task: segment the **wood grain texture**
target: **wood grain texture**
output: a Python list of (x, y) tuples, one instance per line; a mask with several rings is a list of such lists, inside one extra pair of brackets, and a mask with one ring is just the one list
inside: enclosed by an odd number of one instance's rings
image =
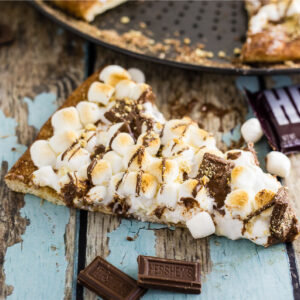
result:
[[(83, 49), (84, 41), (61, 30), (54, 24), (43, 17), (27, 4), (20, 2), (9, 3), (1, 1), (0, 6), (1, 22), (9, 24), (15, 32), (15, 39), (12, 44), (1, 46), (0, 57), (0, 109), (7, 118), (14, 118), (18, 124), (16, 132), (18, 143), (29, 146), (37, 132), (38, 126), (45, 121), (44, 116), (52, 111), (47, 112), (47, 105), (43, 107), (42, 102), (38, 102), (35, 97), (42, 94), (53, 95), (53, 100), (57, 99), (55, 106), (61, 104), (75, 87), (83, 80), (84, 72), (84, 53)], [(1, 181), (1, 203), (0, 210), (1, 228), (7, 231), (0, 230), (1, 241), (0, 268), (0, 298), (5, 296), (12, 291), (13, 287), (8, 289), (5, 285), (5, 276), (3, 272), (4, 255), (8, 247), (23, 240), (21, 236), (25, 231), (25, 227), (30, 221), (20, 217), (20, 209), (24, 204), (23, 195), (6, 191), (6, 187)], [(70, 213), (69, 223), (66, 227), (65, 242), (66, 240), (65, 256), (68, 263), (65, 279), (65, 299), (71, 299), (71, 287), (73, 278), (75, 226), (75, 210)], [(5, 160), (2, 164), (2, 174), (8, 168)], [(24, 259), (30, 261), (32, 257), (24, 257)]]

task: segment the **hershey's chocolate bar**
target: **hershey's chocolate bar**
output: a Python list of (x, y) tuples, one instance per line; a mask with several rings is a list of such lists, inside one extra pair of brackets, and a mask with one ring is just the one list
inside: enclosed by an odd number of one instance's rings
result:
[(265, 134), (271, 147), (275, 150), (285, 153), (300, 152), (300, 86), (291, 86), (282, 88), (261, 91), (256, 93), (253, 93), (246, 91), (247, 96), (254, 111), (261, 124)]
[(109, 300), (132, 300), (139, 299), (146, 291), (146, 290), (138, 286), (136, 280), (130, 277), (112, 265), (102, 258), (98, 256), (92, 262), (92, 263), (79, 273), (78, 278), (78, 282), (84, 286), (91, 290), (104, 299)]
[(200, 265), (199, 263), (167, 259), (160, 258), (140, 255), (138, 258), (138, 285), (147, 288), (159, 289), (168, 290), (176, 292), (180, 292), (188, 294), (200, 294), (201, 290)]

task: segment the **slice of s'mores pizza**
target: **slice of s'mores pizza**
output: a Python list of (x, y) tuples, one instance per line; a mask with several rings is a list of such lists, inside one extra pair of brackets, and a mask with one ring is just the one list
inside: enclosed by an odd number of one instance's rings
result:
[(242, 50), (242, 58), (244, 62), (278, 62), (290, 60), (300, 60), (300, 0), (246, 0), (246, 7), (249, 17), (249, 22), (247, 38)]
[(74, 16), (89, 22), (93, 21), (96, 16), (103, 13), (108, 10), (113, 8), (128, 0), (50, 0), (56, 6)]
[(36, 140), (5, 176), (6, 183), (14, 191), (33, 194), (57, 204), (83, 209), (134, 218), (145, 221), (155, 222), (188, 228), (195, 239), (215, 233), (233, 239), (246, 238), (257, 244), (265, 246), (280, 242), (292, 241), (299, 235), (299, 227), (297, 219), (288, 199), (287, 191), (276, 178), (263, 172), (258, 165), (255, 153), (251, 147), (243, 150), (233, 150), (223, 153), (216, 146), (215, 138), (209, 133), (199, 128), (197, 124), (188, 117), (166, 121), (155, 105), (155, 98), (149, 85), (134, 82), (128, 72), (119, 66), (113, 65), (106, 67), (86, 80), (80, 87), (75, 90), (65, 103), (43, 126)]

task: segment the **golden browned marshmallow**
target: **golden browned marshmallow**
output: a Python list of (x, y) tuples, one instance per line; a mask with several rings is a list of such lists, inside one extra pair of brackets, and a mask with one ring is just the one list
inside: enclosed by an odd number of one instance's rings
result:
[(124, 169), (123, 164), (122, 157), (114, 151), (108, 151), (103, 157), (103, 159), (107, 160), (110, 164), (112, 169), (112, 173), (115, 174), (120, 172)]
[(89, 204), (93, 205), (97, 204), (96, 205), (102, 202), (103, 202), (104, 199), (106, 195), (107, 190), (105, 186), (94, 186), (96, 187), (91, 188), (87, 194), (85, 198), (85, 201)]
[(239, 189), (234, 191), (233, 191), (229, 194), (228, 195), (225, 201), (225, 205), (228, 211), (231, 213), (232, 217), (238, 217), (245, 218), (250, 212), (251, 214), (251, 201), (252, 200), (249, 198), (253, 196), (246, 191), (246, 190)]
[(61, 109), (54, 113), (51, 119), (51, 123), (55, 133), (62, 131), (69, 130), (77, 130), (82, 128), (78, 112), (75, 107), (69, 107)]
[(125, 154), (123, 159), (124, 167), (130, 171), (145, 170), (150, 165), (153, 160), (153, 159), (150, 154), (146, 151), (144, 146), (140, 146), (136, 145), (135, 146), (131, 146)]
[(49, 140), (50, 145), (55, 152), (59, 154), (60, 153), (64, 151), (79, 138), (79, 132), (77, 131), (71, 130), (67, 130), (65, 131), (59, 132), (52, 136)]
[(260, 191), (255, 195), (255, 209), (259, 209), (270, 203), (273, 199), (275, 195), (275, 193), (273, 191), (265, 189), (264, 189)]
[(107, 104), (113, 95), (113, 94), (115, 90), (113, 86), (99, 82), (93, 82), (89, 88), (88, 93), (88, 100), (94, 102), (100, 103), (104, 105), (108, 105)]
[(156, 155), (160, 147), (160, 139), (158, 134), (152, 131), (148, 132), (147, 132), (140, 135), (137, 141), (137, 145), (141, 145), (145, 146), (146, 150), (152, 155)]
[(96, 123), (101, 117), (103, 114), (103, 113), (97, 104), (87, 101), (82, 101), (77, 104), (76, 108), (78, 111), (80, 118), (82, 124), (84, 125)]
[(124, 132), (120, 133), (113, 139), (111, 146), (114, 151), (123, 156), (129, 151), (130, 147), (134, 145), (134, 141), (132, 137), (127, 133), (122, 133)]
[(99, 79), (105, 83), (114, 86), (116, 86), (119, 81), (124, 80), (130, 80), (131, 78), (130, 74), (123, 68), (119, 66), (115, 65), (111, 65), (106, 67), (100, 72), (99, 77)]
[(92, 182), (94, 185), (98, 185), (107, 184), (109, 181), (112, 175), (112, 169), (110, 164), (107, 160), (101, 159), (99, 160), (98, 160), (92, 169), (91, 174)]
[(155, 159), (152, 163), (148, 165), (146, 170), (150, 173), (155, 176), (160, 183), (170, 183), (176, 180), (179, 176), (179, 170), (177, 162), (173, 160), (167, 159)]

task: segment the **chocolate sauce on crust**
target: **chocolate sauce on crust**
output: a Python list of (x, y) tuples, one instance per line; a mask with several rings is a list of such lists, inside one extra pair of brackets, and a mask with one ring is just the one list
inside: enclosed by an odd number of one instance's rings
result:
[(235, 152), (231, 152), (227, 153), (227, 159), (230, 160), (234, 160), (238, 159), (241, 155), (241, 152), (239, 151)]
[(208, 189), (209, 193), (215, 200), (217, 204), (218, 209), (224, 206), (224, 202), (226, 198), (227, 194), (231, 192), (231, 188), (229, 184), (231, 177), (231, 172), (234, 166), (234, 164), (226, 160), (215, 155), (209, 153), (205, 153), (202, 162), (200, 166), (199, 171), (197, 178), (201, 179), (200, 178), (204, 176), (208, 177), (210, 179), (206, 185)]
[(196, 207), (199, 207), (199, 204), (194, 198), (190, 197), (182, 197), (180, 200), (188, 210), (192, 209)]
[(161, 206), (157, 207), (154, 211), (154, 214), (159, 220), (163, 214), (165, 209), (166, 209), (166, 206)]

